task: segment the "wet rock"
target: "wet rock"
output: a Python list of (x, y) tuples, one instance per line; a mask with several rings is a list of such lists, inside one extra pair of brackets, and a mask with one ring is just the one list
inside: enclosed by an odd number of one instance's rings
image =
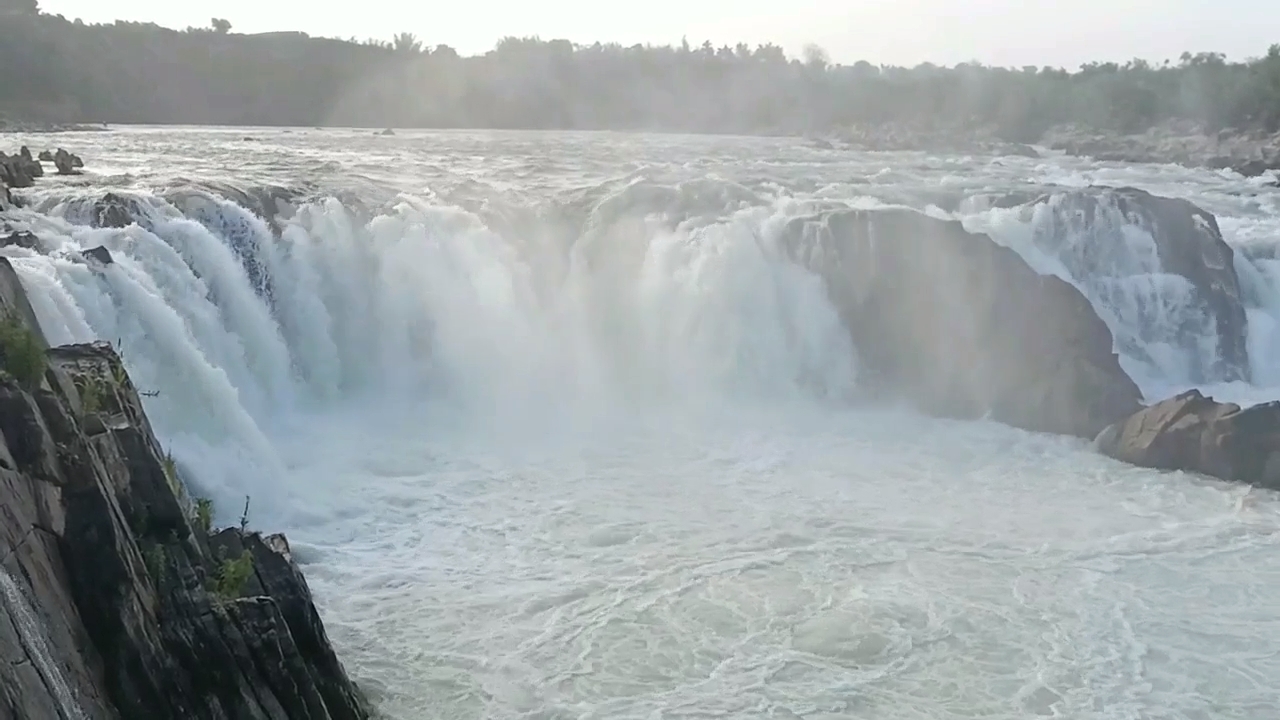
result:
[(1104, 428), (1139, 409), (1140, 391), (1120, 367), (1110, 331), (1078, 289), (1055, 277), (1037, 275), (1016, 253), (983, 235), (969, 233), (957, 222), (941, 221), (910, 210), (856, 210), (793, 221), (786, 246), (795, 259), (824, 278), (828, 292), (857, 348), (860, 369), (871, 384), (914, 402), (922, 410), (946, 417), (989, 418), (1025, 429), (1093, 438)]
[(1226, 480), (1243, 482), (1272, 489), (1280, 489), (1280, 401), (1246, 408), (1230, 403), (1217, 402), (1195, 389), (1146, 408), (1106, 429), (1097, 439), (1095, 447), (1108, 456), (1137, 465), (1156, 469), (1195, 472)]
[(14, 231), (8, 235), (0, 238), (0, 247), (15, 246), (33, 250), (39, 250), (39, 242), (37, 237), (32, 233), (28, 231)]
[(34, 185), (34, 180), (43, 175), (43, 169), (38, 162), (24, 158), (22, 154), (10, 156), (0, 151), (0, 181), (12, 188), (26, 188)]
[(95, 202), (92, 212), (92, 226), (100, 228), (124, 228), (135, 223), (137, 217), (142, 216), (142, 211), (136, 200), (114, 193), (108, 192), (99, 200)]
[(64, 175), (79, 174), (79, 169), (83, 167), (83, 161), (79, 157), (60, 148), (54, 155), (53, 161), (59, 174)]
[(394, 136), (396, 133), (392, 129), (388, 128), (378, 133), (383, 136)]
[[(49, 348), (33, 386), (11, 374), (0, 374), (0, 578), (4, 591), (12, 584), (33, 609), (37, 622), (16, 627), (8, 593), (0, 601), (0, 718), (123, 720), (127, 718), (217, 720), (363, 720), (369, 716), (366, 705), (333, 653), (305, 582), (282, 538), (230, 531), (241, 555), (224, 552), (233, 541), (211, 534), (204, 515), (195, 511), (176, 467), (166, 457), (152, 431), (138, 393), (110, 345), (100, 343)], [(9, 262), (0, 257), (0, 308), (35, 328), (35, 317)], [(39, 348), (46, 346), (37, 329), (33, 334)]]
[[(1094, 284), (1100, 294), (1112, 292), (1117, 281), (1163, 273), (1183, 277), (1192, 288), (1191, 309), (1178, 316), (1153, 307), (1151, 323), (1172, 324), (1168, 327), (1149, 327), (1151, 333), (1173, 333), (1171, 337), (1160, 336), (1157, 340), (1185, 347), (1188, 357), (1200, 358), (1199, 344), (1207, 321), (1212, 325), (1207, 332), (1217, 337), (1218, 354), (1194, 371), (1196, 381), (1249, 380), (1250, 373), (1247, 344), (1247, 322), (1240, 284), (1234, 265), (1234, 251), (1223, 238), (1215, 217), (1187, 200), (1162, 197), (1134, 188), (1095, 187), (1052, 192), (1028, 203), (1026, 217), (1033, 224), (1034, 242), (1040, 249), (1060, 260), (1074, 278), (1085, 284)], [(1135, 229), (1151, 237), (1155, 244), (1157, 268), (1127, 235)]]
[(104, 246), (98, 246), (82, 252), (82, 254), (85, 258), (89, 259), (101, 265), (109, 265), (114, 262), (109, 250)]
[(35, 159), (27, 146), (22, 146), (19, 152), (18, 159), (27, 169), (32, 178), (38, 178), (43, 177), (44, 173), (43, 166)]
[(48, 150), (44, 150), (39, 153), (38, 159), (43, 162), (53, 162), (54, 156), (52, 152)]

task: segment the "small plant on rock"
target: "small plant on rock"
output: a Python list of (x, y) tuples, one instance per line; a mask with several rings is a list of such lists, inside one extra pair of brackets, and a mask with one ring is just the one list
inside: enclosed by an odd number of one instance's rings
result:
[(30, 390), (38, 386), (45, 372), (47, 360), (45, 352), (37, 336), (13, 312), (4, 312), (0, 317), (0, 352), (3, 369)]
[(167, 559), (164, 546), (160, 544), (156, 544), (144, 552), (144, 560), (147, 566), (148, 571), (154, 583), (158, 586), (164, 582), (167, 566)]
[(254, 571), (253, 556), (248, 550), (244, 550), (238, 558), (223, 560), (218, 569), (213, 588), (213, 592), (220, 600), (229, 601), (237, 599), (243, 596), (246, 584)]
[(102, 380), (92, 375), (86, 374), (80, 378), (79, 388), (82, 412), (85, 416), (100, 412), (104, 409), (105, 403), (106, 389)]
[(211, 500), (204, 498), (197, 498), (195, 503), (196, 519), (197, 525), (204, 534), (208, 535), (212, 529), (212, 525), (213, 509)]

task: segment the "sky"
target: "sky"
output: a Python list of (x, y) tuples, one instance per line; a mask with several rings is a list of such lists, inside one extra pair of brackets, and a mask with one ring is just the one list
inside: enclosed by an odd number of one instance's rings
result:
[(1275, 0), (645, 0), (641, 2), (606, 2), (602, 0), (472, 0), (420, 3), (403, 0), (362, 0), (356, 3), (327, 0), (41, 0), (43, 11), (89, 22), (108, 22), (118, 19), (155, 22), (168, 27), (208, 26), (212, 17), (229, 19), (233, 32), (302, 31), (316, 36), (389, 39), (399, 32), (412, 32), (429, 45), (446, 44), (466, 55), (486, 52), (503, 36), (538, 36), (545, 39), (564, 38), (579, 43), (604, 42), (674, 44), (686, 36), (694, 46), (709, 38), (715, 45), (776, 43), (795, 56), (810, 42), (823, 47), (835, 63), (865, 60), (878, 64), (913, 65), (924, 62), (949, 65), (969, 61), (1005, 66), (1046, 65), (1074, 68), (1087, 61), (1174, 60), (1185, 50), (1223, 52), (1233, 59), (1262, 55), (1271, 43), (1280, 43), (1280, 11)]

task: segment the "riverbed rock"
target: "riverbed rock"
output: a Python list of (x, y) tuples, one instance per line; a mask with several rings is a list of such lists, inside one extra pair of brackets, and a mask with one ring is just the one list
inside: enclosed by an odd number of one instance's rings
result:
[(31, 163), (24, 159), (20, 154), (10, 156), (0, 151), (0, 181), (12, 188), (25, 188), (33, 186), (35, 178), (39, 177), (44, 173), (38, 163)]
[(14, 246), (34, 250), (39, 250), (40, 245), (37, 236), (28, 231), (14, 231), (0, 237), (0, 247)]
[(1135, 465), (1164, 470), (1181, 470), (1280, 490), (1280, 401), (1242, 408), (1237, 404), (1218, 402), (1194, 389), (1146, 408), (1107, 429), (1097, 438), (1096, 447), (1106, 455)]
[(333, 653), (301, 573), (288, 556), (286, 541), (231, 530), (250, 558), (233, 567), (234, 558), (219, 551), (228, 543), (210, 532), (209, 515), (187, 495), (185, 484), (153, 434), (138, 393), (111, 346), (103, 343), (59, 347), (31, 355), (46, 346), (22, 287), (8, 260), (0, 257), (0, 310), (31, 332), (27, 335), (8, 327), (0, 336), (0, 465), (0, 707), (0, 720), (122, 720), (135, 718), (217, 720), (365, 720), (369, 710)]
[(53, 161), (57, 170), (60, 175), (67, 175), (78, 174), (83, 165), (83, 161), (77, 156), (59, 148), (53, 157)]
[(124, 228), (135, 223), (137, 217), (142, 216), (142, 209), (136, 200), (113, 192), (109, 192), (94, 203), (92, 210), (91, 226), (101, 228)]
[[(1126, 282), (1158, 280), (1161, 273), (1179, 276), (1189, 283), (1191, 290), (1188, 304), (1179, 315), (1162, 306), (1166, 295), (1149, 299), (1154, 306), (1141, 311), (1151, 335), (1147, 343), (1167, 343), (1182, 347), (1193, 362), (1201, 361), (1200, 342), (1206, 331), (1217, 338), (1217, 355), (1192, 368), (1196, 382), (1249, 380), (1251, 376), (1247, 342), (1247, 319), (1232, 249), (1224, 240), (1215, 216), (1185, 199), (1158, 196), (1137, 188), (1096, 186), (1082, 189), (1059, 190), (1042, 196), (1027, 205), (1026, 214), (1033, 226), (1033, 242), (1043, 251), (1057, 258), (1074, 278), (1100, 296), (1116, 293), (1118, 285)], [(1135, 229), (1154, 240), (1154, 255), (1129, 236)], [(1107, 302), (1145, 302), (1131, 295), (1125, 298), (1107, 298)]]
[(991, 419), (1025, 429), (1093, 438), (1104, 428), (1140, 408), (1140, 390), (1120, 367), (1110, 331), (1078, 289), (1059, 278), (1037, 274), (1017, 253), (980, 234), (968, 233), (958, 222), (935, 219), (913, 210), (850, 210), (792, 221), (786, 247), (794, 259), (819, 274), (857, 349), (859, 369), (866, 381), (914, 402), (922, 410), (946, 417)]
[(104, 246), (99, 246), (83, 251), (82, 254), (85, 258), (104, 266), (112, 264), (114, 261), (109, 249)]

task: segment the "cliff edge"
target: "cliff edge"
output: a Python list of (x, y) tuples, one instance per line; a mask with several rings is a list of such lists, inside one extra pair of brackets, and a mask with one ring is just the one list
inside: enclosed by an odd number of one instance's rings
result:
[(213, 531), (208, 503), (192, 501), (150, 427), (139, 396), (112, 347), (102, 343), (48, 348), (19, 280), (8, 260), (0, 257), (0, 720), (198, 719), (223, 720), (365, 720), (370, 712), (331, 647), (307, 586), (282, 535), (266, 537), (239, 529)]

